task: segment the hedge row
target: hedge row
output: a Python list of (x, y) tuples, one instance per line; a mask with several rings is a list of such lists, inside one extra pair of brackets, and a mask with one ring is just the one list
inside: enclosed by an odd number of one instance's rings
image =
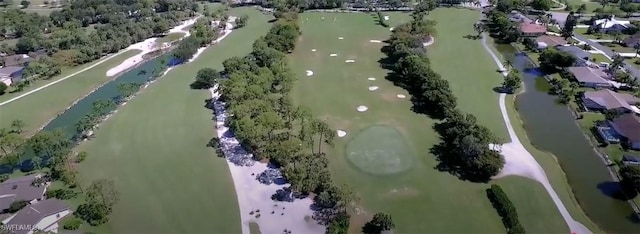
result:
[(522, 234), (526, 233), (523, 227), (519, 222), (518, 215), (514, 206), (500, 186), (493, 184), (490, 188), (486, 190), (489, 199), (493, 206), (501, 217), (508, 234)]

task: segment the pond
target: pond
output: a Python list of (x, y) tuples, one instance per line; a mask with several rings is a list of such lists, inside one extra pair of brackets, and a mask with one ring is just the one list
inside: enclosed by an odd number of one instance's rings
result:
[(541, 150), (549, 152), (555, 155), (566, 175), (576, 198), (587, 215), (602, 228), (607, 232), (616, 233), (640, 233), (640, 224), (637, 220), (630, 205), (619, 196), (620, 187), (612, 178), (602, 159), (593, 149), (590, 143), (585, 137), (582, 130), (577, 124), (574, 116), (566, 105), (560, 104), (556, 101), (557, 97), (549, 94), (549, 86), (546, 81), (534, 67), (525, 55), (516, 53), (515, 49), (509, 45), (497, 45), (498, 50), (507, 58), (512, 58), (513, 66), (522, 73), (526, 92), (519, 95), (516, 100), (516, 106), (531, 143)]

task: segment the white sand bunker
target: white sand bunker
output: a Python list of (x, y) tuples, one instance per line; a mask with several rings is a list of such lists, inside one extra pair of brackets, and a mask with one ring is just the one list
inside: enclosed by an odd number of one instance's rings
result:
[(339, 130), (338, 128), (337, 132), (337, 136), (339, 137), (343, 137), (347, 135), (346, 131), (342, 130)]
[(394, 29), (394, 27), (391, 27), (390, 29), (389, 27), (389, 31), (393, 31)]
[(356, 61), (354, 60), (345, 60), (345, 63), (353, 63)]
[(406, 96), (402, 94), (397, 94), (396, 96), (401, 99), (407, 98), (406, 97)]
[(374, 91), (378, 89), (380, 87), (376, 86), (371, 86), (367, 88), (371, 91)]
[(330, 54), (331, 57), (336, 57), (338, 55), (336, 54)]
[(318, 51), (315, 49), (310, 50), (313, 52), (314, 52)]
[(345, 39), (342, 37), (338, 37), (339, 40)]
[(364, 112), (368, 110), (368, 107), (363, 105), (361, 105), (356, 108), (358, 112)]
[(373, 81), (375, 81), (377, 79), (373, 77), (369, 77), (368, 80)]
[(375, 43), (382, 43), (382, 41), (380, 40), (370, 40), (370, 42)]
[(389, 20), (390, 17), (388, 16), (384, 16), (384, 20)]
[(313, 71), (309, 70), (306, 70), (306, 76), (312, 76), (314, 74)]

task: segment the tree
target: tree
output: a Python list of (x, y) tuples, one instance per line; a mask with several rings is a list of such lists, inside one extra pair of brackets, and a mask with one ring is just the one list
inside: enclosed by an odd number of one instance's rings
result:
[(620, 167), (619, 172), (621, 179), (621, 183), (625, 186), (623, 187), (629, 188), (636, 191), (636, 192), (640, 192), (640, 166), (629, 165), (625, 165)]
[(624, 56), (623, 58), (620, 54), (616, 54), (612, 57), (612, 61), (610, 64), (608, 70), (613, 73), (614, 73), (624, 66)]
[(547, 49), (541, 53), (538, 59), (541, 69), (546, 72), (555, 72), (558, 66), (562, 68), (572, 66), (575, 62), (576, 58), (572, 55), (568, 53), (563, 51), (559, 51), (555, 49)]
[(52, 162), (52, 166), (55, 166), (65, 162), (66, 157), (70, 151), (70, 149), (72, 142), (66, 137), (62, 131), (58, 130), (52, 131), (42, 131), (38, 133), (28, 140), (28, 144), (35, 154), (35, 155), (51, 162)]
[(569, 38), (573, 37), (574, 28), (577, 24), (577, 19), (574, 15), (572, 11), (570, 14), (568, 14), (561, 32), (561, 35), (565, 40)]
[(8, 156), (12, 153), (16, 151), (16, 150), (24, 141), (23, 137), (19, 134), (11, 131), (6, 131), (6, 129), (0, 129), (0, 150), (2, 151), (2, 155), (0, 156)]
[(119, 99), (122, 101), (123, 100), (133, 95), (140, 89), (141, 85), (142, 84), (130, 82), (132, 83), (122, 83), (118, 84), (117, 88), (120, 95)]
[(220, 72), (214, 69), (210, 68), (202, 68), (197, 72), (196, 79), (191, 85), (191, 88), (196, 89), (208, 89), (214, 87), (214, 86), (218, 81), (221, 77)]
[(586, 4), (581, 4), (577, 10), (575, 11), (581, 15), (585, 12), (587, 8)]
[(474, 23), (474, 29), (477, 33), (477, 37), (480, 38), (482, 34), (485, 30), (485, 25), (481, 22), (478, 22)]
[(115, 203), (118, 202), (119, 196), (118, 190), (117, 192), (113, 180), (107, 179), (99, 179), (95, 180), (91, 183), (87, 189), (87, 202), (94, 204), (98, 204), (105, 207), (109, 212)]
[(22, 8), (28, 8), (31, 2), (26, 0), (21, 1), (20, 3), (22, 6)]
[(519, 88), (520, 88), (522, 80), (520, 75), (518, 71), (516, 70), (512, 70), (505, 78), (505, 79), (502, 84), (502, 88), (507, 91), (507, 92), (512, 93)]
[(326, 234), (344, 234), (348, 233), (349, 225), (350, 215), (345, 212), (339, 212), (339, 214), (331, 221), (327, 227)]
[(20, 120), (21, 119), (16, 119), (11, 122), (11, 126), (12, 130), (11, 131), (15, 133), (21, 134), (25, 125), (24, 121)]
[(235, 24), (236, 22), (236, 28), (240, 28), (245, 27), (248, 21), (249, 17), (249, 16), (245, 14), (236, 19)]
[(604, 8), (609, 5), (610, 1), (609, 3), (609, 0), (598, 0), (598, 2), (602, 7), (603, 8)]
[(4, 82), (0, 82), (0, 95), (3, 95), (6, 91), (8, 88), (8, 87)]
[(31, 161), (32, 164), (34, 169), (38, 171), (40, 171), (42, 167), (42, 159), (39, 157), (36, 156), (32, 158)]
[(378, 234), (382, 232), (383, 231), (389, 231), (394, 229), (395, 225), (390, 215), (383, 213), (379, 212), (374, 215), (373, 219), (368, 222), (363, 226), (362, 231), (363, 233), (368, 234)]

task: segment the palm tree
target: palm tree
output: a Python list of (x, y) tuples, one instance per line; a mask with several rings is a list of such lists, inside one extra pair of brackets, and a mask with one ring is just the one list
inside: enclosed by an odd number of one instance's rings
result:
[(640, 42), (637, 42), (633, 45), (633, 49), (634, 47), (636, 54), (636, 58), (640, 53)]

